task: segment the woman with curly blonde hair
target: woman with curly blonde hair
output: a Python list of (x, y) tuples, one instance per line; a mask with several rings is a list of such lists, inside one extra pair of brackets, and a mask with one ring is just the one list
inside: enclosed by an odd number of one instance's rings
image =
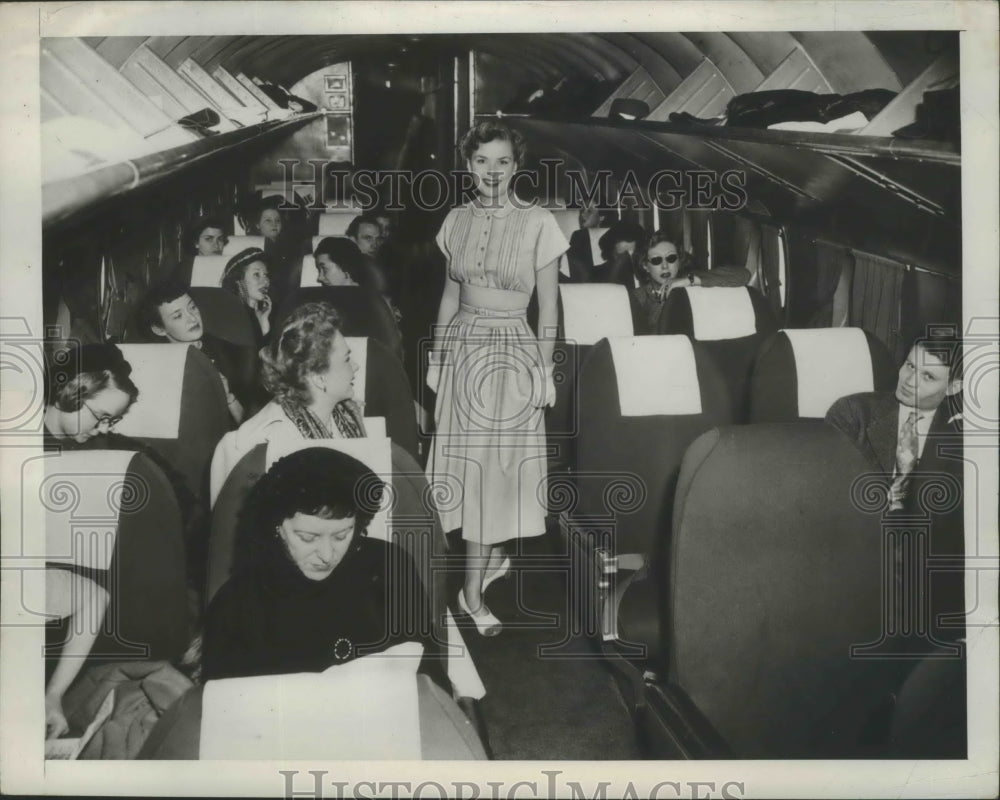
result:
[(350, 348), (342, 333), (340, 316), (332, 304), (322, 303), (306, 303), (291, 314), (269, 344), (260, 351), (263, 383), (274, 399), (237, 430), (224, 436), (216, 449), (211, 471), (211, 485), (213, 502), (229, 473), (242, 456), (258, 444), (269, 441), (277, 435), (297, 434), (305, 439), (358, 438), (366, 436), (360, 405), (354, 400), (354, 377), (358, 367), (351, 359)]

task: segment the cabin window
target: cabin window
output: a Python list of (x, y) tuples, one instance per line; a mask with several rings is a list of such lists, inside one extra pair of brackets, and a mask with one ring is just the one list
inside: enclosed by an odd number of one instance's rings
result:
[(714, 266), (713, 255), (713, 229), (711, 216), (706, 217), (706, 240), (705, 244), (706, 250), (706, 268), (710, 269)]
[(785, 306), (785, 280), (787, 255), (785, 251), (786, 245), (783, 232), (774, 226), (762, 224), (760, 228), (759, 251), (757, 274), (757, 285), (768, 301), (775, 314), (780, 316)]
[(785, 309), (786, 305), (787, 263), (787, 244), (783, 228), (777, 228), (777, 235), (778, 239), (777, 246), (778, 288), (778, 294), (781, 309)]

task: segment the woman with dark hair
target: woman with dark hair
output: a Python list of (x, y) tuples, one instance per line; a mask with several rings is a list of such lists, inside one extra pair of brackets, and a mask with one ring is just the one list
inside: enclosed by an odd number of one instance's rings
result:
[(202, 663), (204, 679), (320, 671), (364, 655), (380, 652), (404, 641), (420, 641), (425, 649), (422, 669), (447, 686), (431, 635), (430, 608), (424, 588), (411, 558), (396, 545), (367, 537), (367, 528), (382, 502), (383, 482), (358, 460), (332, 449), (319, 447), (299, 451), (278, 460), (250, 491), (241, 518), (234, 573), (213, 599), (206, 614)]
[[(48, 399), (43, 418), (46, 448), (76, 448), (87, 444), (102, 434), (108, 434), (127, 412), (138, 396), (138, 389), (130, 378), (131, 366), (116, 345), (89, 344), (60, 353), (49, 375)], [(45, 569), (45, 593), (46, 613), (56, 620), (70, 619), (64, 644), (47, 680), (45, 695), (46, 738), (58, 738), (69, 729), (62, 703), (63, 696), (78, 674), (95, 640), (110, 599), (109, 593), (89, 570), (80, 570), (64, 565), (52, 565)]]
[(372, 283), (364, 257), (354, 242), (344, 237), (326, 237), (320, 241), (314, 252), (314, 258), (317, 270), (317, 282), (324, 286), (359, 286), (370, 287)]
[(211, 486), (213, 501), (231, 470), (242, 456), (258, 444), (289, 433), (306, 439), (357, 438), (365, 436), (361, 407), (354, 400), (354, 376), (358, 368), (352, 360), (349, 346), (341, 331), (341, 321), (338, 313), (329, 303), (308, 303), (295, 310), (265, 348), (260, 351), (264, 385), (274, 399), (236, 431), (226, 434), (217, 446), (212, 465)]
[[(511, 179), (525, 158), (525, 142), (519, 133), (492, 119), (469, 130), (458, 145), (474, 178), (477, 195), (472, 202), (450, 211), (435, 240), (447, 259), (447, 277), (439, 308), (428, 384), (436, 393), (436, 431), (427, 468), (428, 477), (461, 500), (440, 510), (445, 531), (461, 529), (466, 545), (465, 583), (458, 596), (458, 607), (471, 616), (481, 635), (496, 635), (503, 627), (482, 600), (485, 587), (510, 569), (500, 544), (515, 538), (539, 536), (545, 532), (546, 473), (544, 407), (555, 401), (552, 374), (553, 331), (557, 321), (558, 259), (569, 247), (553, 215), (538, 205), (522, 202), (511, 189)], [(527, 320), (526, 310), (533, 292), (537, 292), (539, 338), (535, 338)]]
[(121, 419), (138, 397), (138, 390), (130, 377), (132, 368), (116, 345), (89, 344), (60, 353), (56, 364), (51, 371), (48, 399), (43, 418), (45, 434), (52, 444), (64, 444), (69, 441), (82, 444), (101, 434), (109, 433)]
[(736, 287), (746, 285), (750, 277), (749, 271), (741, 267), (719, 267), (709, 270), (695, 270), (691, 255), (682, 249), (669, 233), (661, 230), (654, 233), (644, 248), (640, 249), (636, 261), (641, 284), (633, 293), (633, 312), (635, 332), (640, 335), (656, 333), (658, 320), (668, 293), (679, 286), (709, 286)]
[(256, 248), (246, 248), (231, 258), (227, 264), (220, 281), (221, 287), (238, 296), (250, 312), (255, 324), (258, 347), (263, 346), (271, 329), (271, 314), (274, 308), (269, 294), (270, 280), (267, 258), (263, 250)]

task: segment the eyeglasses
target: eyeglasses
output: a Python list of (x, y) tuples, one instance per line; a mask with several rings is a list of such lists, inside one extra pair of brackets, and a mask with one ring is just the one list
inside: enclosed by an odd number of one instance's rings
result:
[(103, 415), (99, 414), (84, 401), (82, 404), (90, 413), (94, 418), (97, 426), (107, 425), (109, 428), (113, 427), (123, 420), (123, 415), (110, 416), (105, 414)]
[(648, 263), (654, 266), (657, 266), (664, 262), (672, 264), (678, 261), (679, 255), (675, 253), (664, 256), (653, 256), (647, 258)]

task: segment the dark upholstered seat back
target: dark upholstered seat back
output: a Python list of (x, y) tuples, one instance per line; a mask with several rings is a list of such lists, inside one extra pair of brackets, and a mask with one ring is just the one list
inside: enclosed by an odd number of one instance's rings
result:
[[(645, 336), (616, 339), (624, 346), (641, 346), (640, 363), (628, 365), (631, 376), (622, 374), (627, 365), (617, 364), (613, 345), (606, 339), (595, 345), (581, 368), (578, 384), (581, 429), (577, 441), (577, 483), (580, 498), (574, 516), (582, 518), (610, 518), (615, 522), (615, 551), (651, 555), (669, 533), (673, 492), (681, 460), (688, 445), (706, 430), (732, 421), (724, 382), (712, 360), (705, 355), (698, 343), (693, 343), (685, 337)], [(630, 400), (657, 402), (653, 363), (663, 366), (665, 391), (683, 382), (701, 406), (697, 408), (668, 407), (639, 409), (639, 414), (629, 410)], [(621, 397), (620, 383), (626, 384), (630, 397)]]
[(658, 334), (684, 334), (700, 342), (705, 350), (717, 363), (728, 385), (735, 423), (748, 421), (750, 377), (756, 352), (761, 342), (779, 327), (766, 300), (759, 292), (749, 287), (691, 287), (670, 292), (662, 309), (657, 328)]
[(789, 422), (801, 419), (822, 420), (830, 406), (840, 398), (854, 393), (889, 390), (895, 387), (896, 371), (892, 357), (883, 343), (869, 333), (856, 328), (827, 328), (775, 332), (763, 342), (756, 357), (750, 386), (750, 422)]
[(851, 647), (879, 641), (882, 616), (882, 539), (879, 514), (860, 510), (860, 498), (851, 496), (856, 477), (869, 471), (862, 456), (838, 432), (819, 423), (726, 427), (703, 435), (687, 450), (677, 487), (665, 614), (670, 690), (689, 699), (738, 758), (828, 758), (857, 756), (862, 731), (873, 710), (887, 702), (893, 678), (884, 659), (852, 658)]
[(191, 633), (186, 594), (185, 557), (181, 514), (173, 489), (161, 470), (148, 457), (136, 452), (84, 450), (44, 457), (44, 476), (40, 496), (46, 511), (46, 562), (74, 566), (104, 585), (111, 596), (102, 631), (91, 650), (91, 659), (171, 659), (179, 657), (187, 648)]
[(418, 442), (417, 425), (413, 395), (403, 367), (396, 356), (380, 342), (372, 338), (364, 339), (366, 349), (365, 368), (365, 396), (361, 399), (364, 403), (364, 413), (366, 417), (384, 417), (386, 421), (386, 433), (391, 440), (416, 458), (418, 457)]
[(296, 308), (309, 302), (328, 302), (336, 308), (342, 317), (342, 330), (346, 336), (366, 336), (375, 339), (394, 352), (399, 346), (397, 327), (392, 313), (380, 296), (364, 288), (355, 286), (321, 287), (292, 289), (275, 314), (273, 324), (276, 331), (280, 331), (285, 321)]
[[(210, 360), (196, 348), (185, 345), (150, 344), (120, 346), (133, 371), (132, 377), (139, 389), (139, 399), (115, 430), (119, 433), (137, 439), (158, 452), (174, 467), (194, 496), (208, 504), (208, 470), (217, 443), (232, 426), (220, 375)], [(179, 415), (170, 416), (179, 406)]]

